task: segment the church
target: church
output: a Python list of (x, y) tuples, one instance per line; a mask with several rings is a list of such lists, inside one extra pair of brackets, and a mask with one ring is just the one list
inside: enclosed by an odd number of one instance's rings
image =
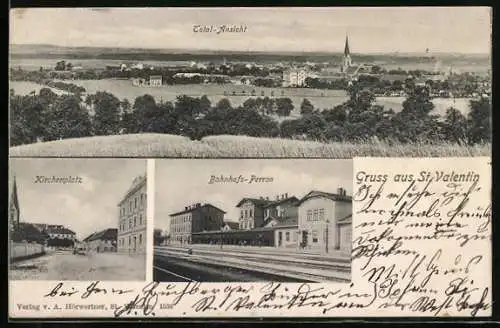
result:
[(351, 57), (351, 53), (349, 45), (349, 40), (347, 35), (345, 41), (344, 52), (342, 62), (340, 66), (340, 71), (343, 75), (351, 80), (356, 80), (359, 74), (369, 74), (371, 71), (371, 65), (364, 64), (362, 63), (358, 65), (354, 64)]

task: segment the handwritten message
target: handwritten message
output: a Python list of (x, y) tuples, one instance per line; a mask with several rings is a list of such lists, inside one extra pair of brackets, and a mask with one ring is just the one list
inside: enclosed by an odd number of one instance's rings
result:
[(389, 162), (376, 159), (367, 159), (355, 161), (353, 240), (353, 272), (357, 272), (361, 281), (369, 283), (376, 298), (375, 307), (393, 315), (403, 313), (408, 315), (435, 316), (445, 315), (460, 316), (488, 315), (491, 311), (491, 170), (488, 158), (458, 158), (454, 159), (393, 159)]
[(147, 282), (40, 282), (33, 281), (11, 282), (11, 314), (20, 317), (247, 317), (252, 316), (317, 317), (404, 316), (433, 317), (446, 316), (475, 317), (491, 315), (491, 167), (487, 158), (427, 159), (390, 159), (365, 158), (354, 160), (352, 236), (352, 281), (348, 283), (293, 283), (271, 282), (245, 283), (207, 283), (203, 282), (169, 283)]

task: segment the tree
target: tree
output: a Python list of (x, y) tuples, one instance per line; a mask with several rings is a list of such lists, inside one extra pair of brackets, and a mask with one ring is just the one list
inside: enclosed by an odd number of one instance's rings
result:
[(95, 135), (116, 135), (120, 130), (120, 100), (113, 95), (107, 92), (98, 92), (90, 98), (94, 107), (95, 114), (93, 122), (94, 132)]
[(277, 99), (276, 100), (276, 113), (280, 116), (289, 116), (294, 109), (293, 103), (291, 99), (289, 98), (279, 98)]
[(468, 139), (470, 143), (474, 143), (489, 142), (491, 139), (491, 104), (489, 98), (483, 97), (478, 100), (470, 100), (470, 111), (468, 115)]
[(66, 70), (66, 63), (63, 59), (62, 61), (58, 61), (56, 64), (55, 69), (57, 71), (62, 71)]
[(310, 101), (306, 98), (304, 98), (302, 102), (300, 112), (302, 115), (306, 115), (311, 114), (314, 112), (314, 107)]
[(89, 115), (86, 109), (81, 106), (79, 97), (71, 95), (64, 95), (59, 97), (53, 107), (48, 111), (46, 124), (47, 132), (47, 140), (55, 140), (60, 138), (64, 139), (69, 138), (76, 138), (90, 136), (92, 127)]
[(444, 137), (449, 141), (456, 142), (464, 142), (467, 138), (467, 120), (465, 116), (461, 112), (454, 108), (451, 107), (447, 109), (442, 125), (442, 129)]
[(372, 66), (371, 71), (372, 74), (379, 74), (383, 72), (381, 71), (383, 71), (381, 67), (377, 65), (373, 65), (375, 66)]
[(406, 114), (410, 114), (416, 117), (421, 117), (429, 115), (434, 108), (434, 104), (432, 102), (430, 97), (429, 92), (426, 88), (422, 87), (414, 88), (402, 105), (402, 113)]

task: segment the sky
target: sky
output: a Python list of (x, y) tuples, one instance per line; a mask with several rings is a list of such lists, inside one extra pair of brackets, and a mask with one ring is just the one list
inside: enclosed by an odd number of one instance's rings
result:
[[(237, 221), (239, 216), (236, 206), (241, 199), (246, 197), (251, 198), (268, 197), (275, 200), (277, 195), (288, 193), (288, 197), (295, 196), (300, 199), (312, 190), (317, 190), (336, 193), (337, 188), (342, 187), (346, 190), (348, 195), (352, 195), (352, 183), (353, 179), (352, 160), (300, 159), (266, 159), (197, 160), (166, 159), (155, 161), (155, 229), (169, 230), (169, 215), (183, 210), (187, 206), (197, 203), (209, 203), (227, 212), (224, 218), (228, 221)], [(257, 176), (274, 178), (272, 183), (240, 183), (208, 184), (211, 176), (241, 176), (249, 177), (253, 174)]]
[[(338, 52), (343, 51), (345, 36), (349, 35), (351, 51), (357, 53), (425, 52), (427, 48), (432, 52), (491, 53), (491, 28), (490, 7), (383, 7), (269, 8), (47, 8), (15, 9), (11, 12), (11, 44), (49, 44), (69, 46), (133, 47), (146, 48), (232, 50), (245, 51), (301, 51)], [(221, 34), (193, 32), (193, 25), (213, 25), (233, 24), (247, 26), (246, 33)]]
[[(91, 233), (106, 229), (118, 227), (118, 204), (131, 185), (135, 177), (142, 175), (146, 172), (146, 161), (133, 159), (38, 159), (10, 159), (9, 166), (9, 174), (10, 188), (15, 175), (20, 207), (20, 221), (32, 223), (60, 224), (74, 231), (80, 241)], [(43, 184), (34, 182), (39, 174), (40, 176), (57, 177), (78, 176), (82, 178), (82, 184)]]

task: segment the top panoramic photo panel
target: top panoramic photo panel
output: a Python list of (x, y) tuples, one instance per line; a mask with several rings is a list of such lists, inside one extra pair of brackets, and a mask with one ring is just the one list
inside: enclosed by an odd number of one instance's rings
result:
[(429, 157), (470, 156), (490, 156), (491, 149), (491, 9), (487, 7), (398, 7), (270, 8), (65, 8), (12, 9), (10, 13), (9, 87), (10, 156), (102, 157), (305, 158), (351, 158), (357, 156)]

